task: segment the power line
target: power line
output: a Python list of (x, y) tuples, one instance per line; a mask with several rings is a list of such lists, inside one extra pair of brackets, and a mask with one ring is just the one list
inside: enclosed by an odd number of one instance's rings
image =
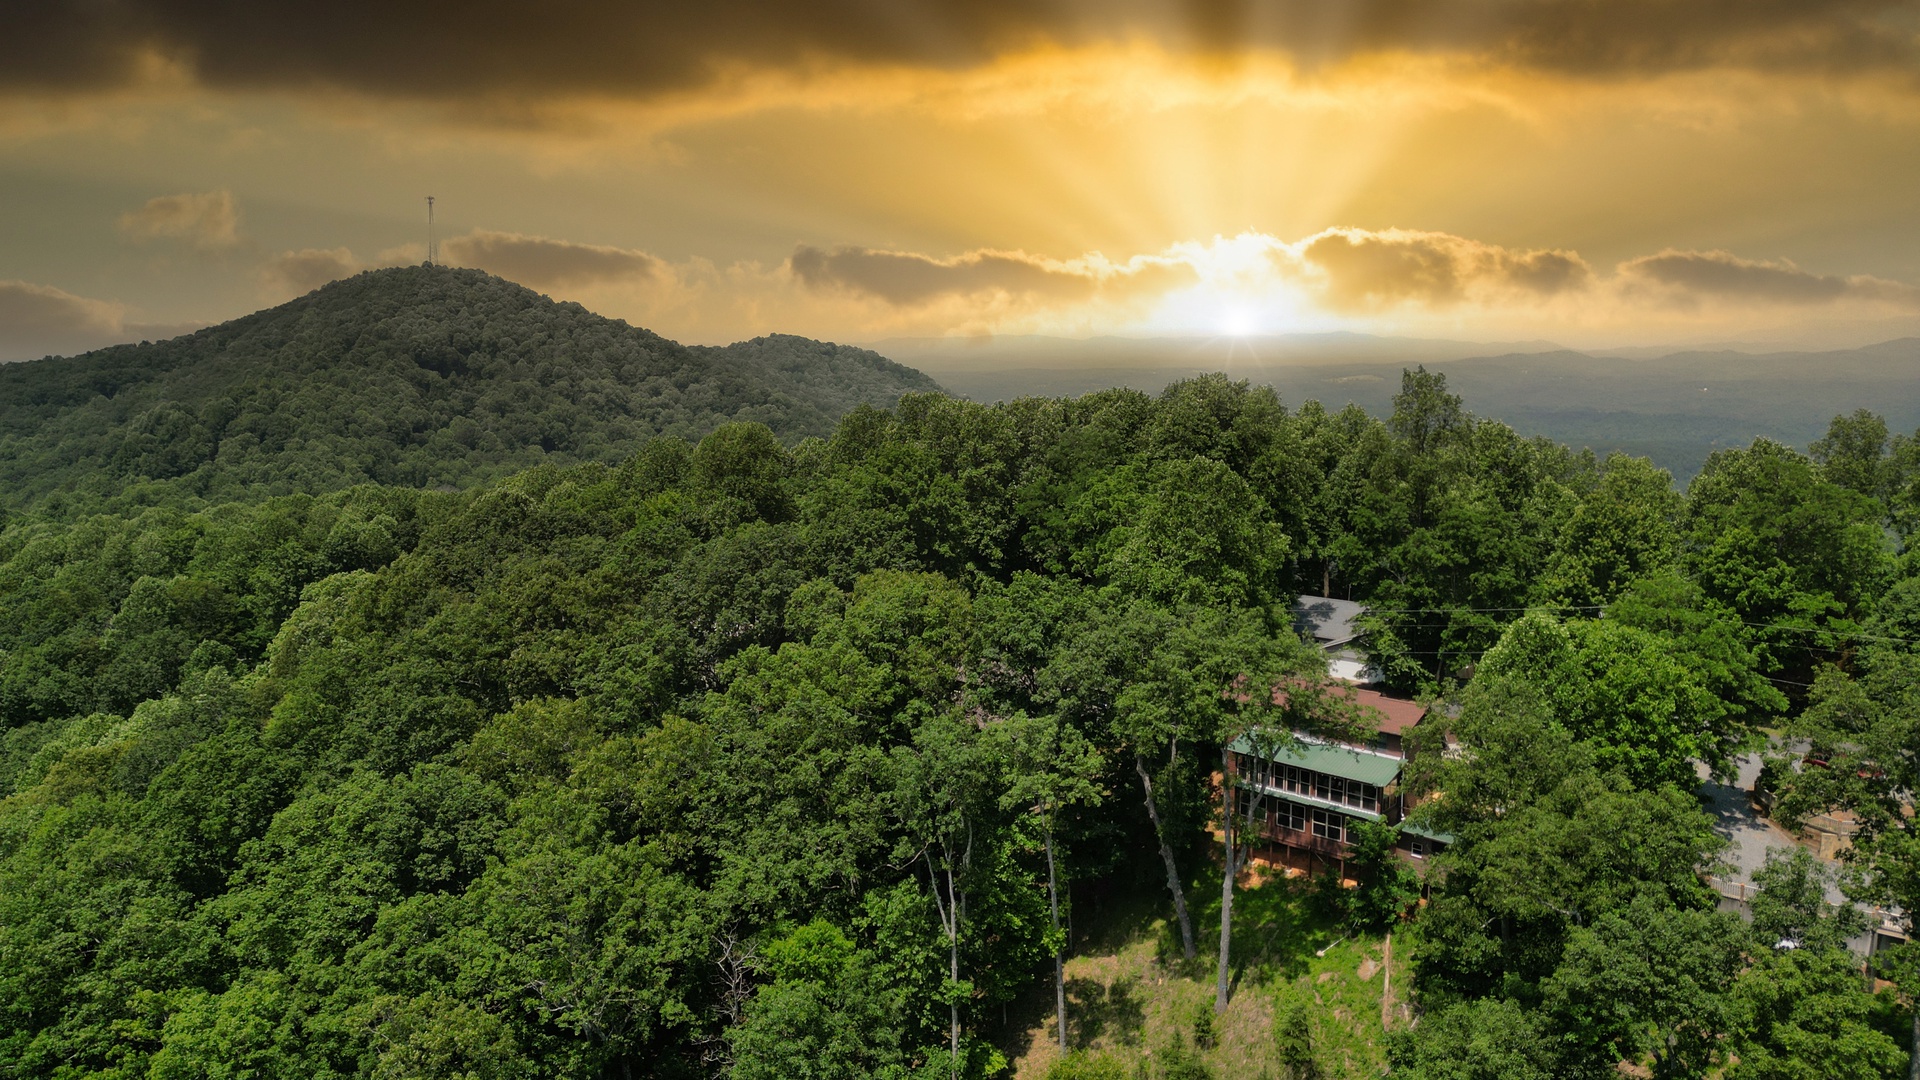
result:
[[(1533, 605), (1522, 607), (1457, 607), (1435, 608), (1367, 608), (1364, 614), (1424, 614), (1499, 613), (1541, 611), (1569, 612), (1576, 611), (1605, 611), (1608, 605)], [(1726, 620), (1734, 624), (1755, 629), (1789, 631), (1811, 634), (1825, 634), (1851, 641), (1875, 641), (1920, 646), (1920, 639), (1843, 632), (1837, 630), (1781, 624), (1761, 624), (1738, 620)], [(1422, 623), (1410, 624), (1421, 629), (1447, 625), (1448, 623)]]

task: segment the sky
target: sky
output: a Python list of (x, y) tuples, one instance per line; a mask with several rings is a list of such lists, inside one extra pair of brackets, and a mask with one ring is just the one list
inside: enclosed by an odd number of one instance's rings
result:
[(1336, 331), (1581, 347), (1740, 342), (1842, 347), (1920, 333), (1920, 4), (1833, 0), (1093, 0), (566, 2), (308, 0), (240, 6), (193, 0), (26, 0), (0, 10), (0, 360), (168, 335), (284, 301), (341, 276), (425, 257), (425, 195), (435, 195), (441, 261), (484, 269), (687, 342), (722, 343), (779, 331), (842, 341), (1022, 334), (1227, 337)]

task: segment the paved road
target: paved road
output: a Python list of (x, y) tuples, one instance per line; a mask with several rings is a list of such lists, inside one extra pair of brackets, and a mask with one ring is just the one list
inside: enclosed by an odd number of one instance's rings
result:
[[(1761, 767), (1760, 754), (1749, 754), (1738, 759), (1739, 767), (1735, 785), (1723, 785), (1708, 778), (1705, 764), (1695, 764), (1703, 782), (1701, 790), (1708, 801), (1707, 809), (1714, 819), (1716, 831), (1730, 841), (1724, 856), (1733, 867), (1721, 877), (1727, 881), (1751, 884), (1753, 873), (1762, 867), (1769, 849), (1791, 849), (1797, 843), (1789, 833), (1754, 812), (1748, 799)], [(1828, 901), (1836, 904), (1846, 902), (1838, 889), (1830, 883), (1827, 890)]]

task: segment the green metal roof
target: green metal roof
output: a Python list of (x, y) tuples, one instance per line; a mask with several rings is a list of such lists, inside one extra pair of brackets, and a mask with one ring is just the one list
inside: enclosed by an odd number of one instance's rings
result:
[(1301, 741), (1273, 749), (1271, 753), (1257, 752), (1247, 736), (1240, 736), (1228, 746), (1235, 753), (1254, 754), (1280, 764), (1291, 765), (1384, 787), (1398, 776), (1404, 764), (1401, 759), (1354, 749), (1343, 745)]
[(1456, 838), (1451, 834), (1425, 829), (1417, 826), (1408, 821), (1402, 821), (1400, 827), (1405, 832), (1448, 845), (1454, 844)]

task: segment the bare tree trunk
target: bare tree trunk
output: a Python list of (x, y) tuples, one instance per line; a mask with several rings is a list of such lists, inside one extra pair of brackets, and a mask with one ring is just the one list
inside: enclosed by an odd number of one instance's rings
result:
[(1222, 829), (1223, 833), (1224, 859), (1215, 1014), (1222, 1014), (1226, 1011), (1229, 996), (1230, 948), (1232, 910), (1236, 873), (1236, 851), (1232, 777), (1228, 750), (1223, 746), (1221, 753), (1221, 780), (1223, 815)]
[[(1066, 999), (1064, 991), (1064, 964), (1065, 942), (1055, 950), (1054, 966), (1059, 1047), (1064, 1055), (1068, 1050)], [(1045, 825), (1044, 838), (1048, 869), (1049, 898), (1052, 927), (1057, 940), (1060, 933), (1060, 922), (1052, 823), (1050, 812)]]
[(1136, 754), (1136, 770), (1142, 781), (1146, 804), (1165, 866), (1168, 883), (1181, 933), (1184, 957), (1189, 962), (1195, 960), (1197, 955), (1191, 923), (1173, 852), (1167, 842), (1157, 810), (1150, 777), (1141, 758)]

